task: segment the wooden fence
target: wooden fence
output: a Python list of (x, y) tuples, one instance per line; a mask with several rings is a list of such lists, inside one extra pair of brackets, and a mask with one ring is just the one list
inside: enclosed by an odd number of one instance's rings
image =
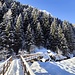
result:
[(8, 68), (10, 65), (12, 61), (12, 56), (10, 57), (4, 62), (0, 65), (0, 75), (4, 75), (8, 69)]
[(23, 68), (24, 74), (24, 75), (28, 74), (26, 75), (35, 75), (31, 69), (30, 68), (28, 64), (22, 56), (20, 56)]

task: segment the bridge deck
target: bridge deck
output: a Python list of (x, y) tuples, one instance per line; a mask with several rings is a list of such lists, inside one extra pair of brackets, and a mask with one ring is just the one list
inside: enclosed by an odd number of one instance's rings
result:
[(31, 56), (29, 56), (29, 57), (25, 59), (24, 58), (23, 56), (17, 56), (13, 57), (11, 56), (10, 58), (5, 61), (3, 66), (1, 65), (0, 69), (2, 66), (2, 70), (0, 74), (1, 75), (35, 75), (31, 69), (30, 68), (27, 62), (26, 61), (26, 59), (28, 60), (28, 59), (31, 60), (35, 57)]
[(20, 59), (14, 59), (12, 62), (5, 75), (24, 75), (24, 72), (23, 72)]

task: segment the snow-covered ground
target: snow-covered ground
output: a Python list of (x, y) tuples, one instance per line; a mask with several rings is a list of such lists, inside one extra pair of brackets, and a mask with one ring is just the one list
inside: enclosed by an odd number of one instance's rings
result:
[[(56, 56), (54, 55), (58, 55), (55, 53), (50, 51), (46, 51), (48, 50), (42, 47), (41, 48), (37, 48), (34, 50), (35, 51), (31, 53), (33, 54), (37, 54), (38, 53), (42, 55), (43, 55), (43, 59), (41, 60), (44, 60), (44, 61), (40, 62), (41, 61), (34, 61), (33, 63), (29, 63), (30, 67), (36, 75), (75, 75), (75, 57), (74, 57), (70, 59), (63, 60), (59, 62), (58, 62), (53, 61), (52, 63), (50, 56), (51, 55)], [(20, 59), (13, 58), (15, 59), (13, 60), (5, 75), (24, 75), (24, 72), (23, 72)], [(45, 61), (45, 59), (49, 59), (49, 61), (45, 62)], [(62, 57), (60, 59), (64, 58), (64, 56), (60, 55)], [(4, 64), (2, 62), (1, 61), (0, 65)]]
[(31, 65), (30, 66), (30, 67), (34, 72), (36, 75), (75, 75), (75, 58), (71, 58), (73, 59), (65, 60), (64, 60), (60, 62), (35, 62)]
[[(58, 54), (54, 52), (50, 51), (52, 50), (47, 50), (47, 49), (42, 47), (40, 48), (34, 47), (36, 48), (32, 51), (35, 53), (38, 53), (42, 55), (43, 55), (43, 59), (40, 60), (46, 60), (47, 59), (56, 61), (60, 61), (66, 59), (67, 59), (67, 57), (60, 54)], [(51, 59), (51, 57), (52, 57), (52, 58)]]
[(0, 65), (2, 65), (4, 61), (0, 61)]
[(8, 70), (5, 75), (24, 75), (22, 68), (21, 63), (19, 59), (14, 59), (11, 64), (9, 68), (8, 69)]
[(75, 57), (72, 58), (67, 60), (64, 60), (60, 62), (56, 62), (56, 66), (57, 64), (60, 68), (65, 70), (66, 71), (75, 75)]
[[(75, 58), (74, 57), (70, 59), (63, 60), (59, 62), (52, 62), (52, 61), (48, 61), (48, 62), (39, 62), (39, 61), (37, 62), (35, 61), (35, 62), (33, 62), (32, 64), (29, 64), (31, 69), (33, 70), (34, 73), (37, 75), (75, 75)], [(41, 48), (39, 49), (37, 48), (35, 49), (35, 53), (39, 53), (42, 54), (44, 56), (44, 59), (46, 57), (46, 58), (49, 58), (49, 55), (52, 55), (55, 56), (55, 55), (58, 55), (56, 56), (56, 59), (58, 59), (61, 60), (61, 59), (65, 59), (66, 57), (61, 55), (59, 56), (59, 55), (56, 54), (56, 53), (50, 51), (50, 53), (49, 54), (47, 53), (47, 49), (44, 48)], [(49, 52), (49, 51), (48, 52)]]

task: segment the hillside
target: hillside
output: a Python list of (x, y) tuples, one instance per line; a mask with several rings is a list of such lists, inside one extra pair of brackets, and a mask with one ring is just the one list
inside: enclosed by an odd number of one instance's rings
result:
[(70, 23), (67, 21), (66, 20), (62, 21), (59, 19), (54, 17), (47, 13), (37, 9), (38, 8), (35, 8), (29, 5), (23, 5), (19, 3), (21, 2), (17, 2), (12, 0), (0, 0), (0, 50), (1, 50), (5, 49), (11, 52), (12, 54), (12, 51), (16, 52), (17, 55), (19, 49), (23, 49), (27, 51), (30, 51), (30, 47), (33, 45), (36, 45), (38, 47), (42, 46), (48, 49), (50, 49), (55, 52), (60, 53), (67, 56), (68, 54), (73, 52), (75, 49), (75, 28), (72, 23)]

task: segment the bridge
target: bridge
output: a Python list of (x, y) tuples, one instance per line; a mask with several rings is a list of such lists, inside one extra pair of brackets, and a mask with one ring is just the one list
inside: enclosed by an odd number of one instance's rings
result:
[[(30, 69), (29, 65), (25, 59), (21, 54), (20, 56), (19, 56), (15, 58), (14, 58), (11, 56), (3, 63), (0, 65), (0, 75), (35, 75), (33, 71)], [(30, 57), (30, 59), (33, 59), (33, 57)], [(29, 61), (29, 58), (26, 59)], [(29, 57), (28, 54), (27, 57)], [(30, 56), (32, 56), (31, 54)], [(35, 58), (37, 58), (36, 56)], [(19, 58), (18, 59), (18, 57), (19, 57)]]

